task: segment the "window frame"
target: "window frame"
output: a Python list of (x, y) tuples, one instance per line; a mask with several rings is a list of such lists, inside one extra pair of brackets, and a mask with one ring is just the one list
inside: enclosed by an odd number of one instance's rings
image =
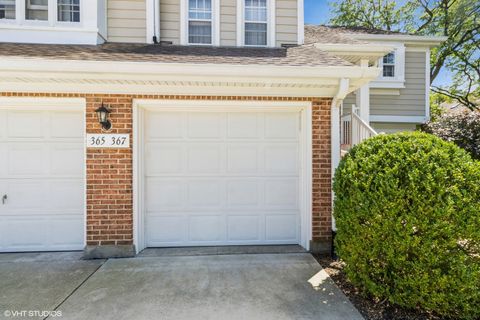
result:
[(371, 82), (370, 87), (373, 88), (389, 88), (400, 89), (405, 87), (405, 45), (402, 43), (389, 43), (395, 48), (392, 52), (395, 56), (395, 60), (393, 65), (394, 67), (394, 77), (383, 76), (383, 65), (384, 67), (383, 59), (384, 57), (379, 58), (377, 63), (380, 70), (380, 74), (378, 78)]
[[(244, 30), (243, 33), (244, 41), (244, 45), (248, 47), (267, 47), (268, 45), (268, 31), (269, 29), (268, 18), (270, 10), (268, 3), (268, 0), (265, 0), (265, 8), (266, 12), (265, 17), (265, 21), (259, 21), (247, 20), (245, 16), (244, 16), (243, 25)], [(246, 34), (247, 30), (246, 25), (249, 24), (253, 24), (264, 25), (266, 26), (265, 30), (266, 36), (266, 43), (263, 45), (258, 45), (246, 44)], [(245, 5), (245, 4), (247, 0), (243, 0), (244, 2), (244, 6), (243, 13), (244, 15), (247, 10), (248, 6)]]
[(180, 5), (180, 43), (181, 45), (200, 46), (220, 46), (220, 20), (219, 16), (220, 10), (220, 0), (211, 0), (212, 14), (210, 21), (212, 30), (212, 40), (210, 44), (200, 43), (190, 43), (189, 38), (189, 21), (209, 21), (205, 19), (190, 19), (189, 14), (189, 0), (181, 0)]
[(246, 20), (245, 16), (246, 4), (246, 0), (237, 0), (237, 46), (250, 47), (276, 47), (276, 9), (275, 0), (266, 0), (267, 19), (266, 23), (267, 35), (267, 41), (266, 45), (247, 45), (245, 42), (245, 27), (246, 23), (260, 23), (258, 22), (250, 22)]
[(80, 22), (62, 21), (58, 21), (58, 0), (48, 0), (48, 20), (34, 20), (26, 19), (26, 13), (27, 7), (26, 0), (15, 0), (15, 19), (0, 19), (0, 25), (15, 25), (29, 27), (51, 27), (82, 28), (83, 26), (85, 7), (85, 1), (81, 0), (79, 1), (80, 9)]
[[(187, 44), (190, 45), (201, 45), (208, 46), (212, 45), (214, 41), (213, 36), (214, 31), (213, 30), (214, 26), (213, 25), (213, 15), (214, 7), (213, 9), (214, 2), (215, 1), (211, 0), (211, 4), (210, 19), (206, 19), (192, 18), (190, 16), (190, 10), (191, 10), (189, 6), (190, 0), (189, 0), (187, 4), (187, 25), (188, 23), (187, 32)], [(194, 43), (190, 42), (190, 22), (209, 22), (211, 30), (210, 35), (210, 39), (211, 39), (210, 43)]]

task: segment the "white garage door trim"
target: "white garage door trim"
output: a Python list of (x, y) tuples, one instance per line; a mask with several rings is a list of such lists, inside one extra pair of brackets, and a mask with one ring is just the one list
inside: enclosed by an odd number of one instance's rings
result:
[[(34, 110), (51, 111), (74, 111), (81, 112), (83, 121), (82, 126), (83, 130), (83, 138), (85, 141), (86, 123), (85, 119), (86, 117), (86, 100), (83, 98), (62, 98), (30, 97), (0, 97), (0, 110), (29, 110), (36, 111)], [(82, 247), (64, 249), (67, 250), (82, 250), (86, 243), (86, 195), (86, 145), (84, 142), (83, 147), (83, 178), (82, 176), (83, 184), (83, 231), (82, 238), (83, 236)]]
[(301, 115), (301, 132), (300, 143), (301, 147), (300, 176), (300, 206), (301, 210), (300, 223), (300, 245), (308, 250), (312, 236), (312, 218), (311, 214), (312, 188), (312, 115), (311, 102), (285, 101), (229, 101), (207, 100), (133, 100), (133, 211), (134, 233), (134, 243), (138, 253), (146, 247), (144, 213), (144, 179), (145, 175), (143, 163), (144, 149), (143, 133), (144, 112), (148, 110), (161, 111), (197, 111), (202, 110), (226, 112), (230, 110), (255, 111), (279, 111), (284, 110), (299, 111)]

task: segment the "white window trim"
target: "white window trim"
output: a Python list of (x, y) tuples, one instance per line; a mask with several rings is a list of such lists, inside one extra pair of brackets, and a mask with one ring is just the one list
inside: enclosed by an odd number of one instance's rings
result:
[(97, 0), (80, 0), (80, 22), (71, 22), (57, 21), (57, 0), (48, 0), (48, 21), (25, 20), (26, 7), (25, 0), (16, 0), (15, 7), (15, 19), (8, 20), (4, 19), (0, 20), (0, 42), (34, 43), (63, 44), (90, 44), (92, 45), (104, 42), (99, 34), (99, 26), (104, 19), (105, 12), (100, 12)]
[[(45, 27), (56, 27), (56, 26), (77, 28), (82, 27), (84, 23), (84, 19), (85, 11), (88, 9), (85, 0), (80, 0), (80, 22), (58, 21), (58, 0), (48, 0), (48, 20), (41, 21), (33, 20), (26, 20), (26, 5), (25, 0), (15, 0), (15, 19), (4, 19), (0, 20), (0, 25), (13, 25)], [(94, 9), (96, 10), (96, 5)]]
[(189, 38), (188, 33), (189, 14), (188, 9), (188, 0), (181, 0), (180, 5), (180, 45), (205, 46), (220, 46), (220, 0), (212, 0), (212, 44), (203, 44), (189, 43), (188, 38)]
[(395, 47), (394, 51), (395, 57), (395, 77), (383, 77), (383, 57), (379, 59), (378, 65), (381, 70), (381, 74), (377, 79), (371, 82), (370, 88), (405, 88), (405, 45), (401, 43), (391, 44)]
[[(267, 0), (267, 45), (263, 47), (275, 47), (276, 45), (276, 0)], [(258, 47), (262, 46), (249, 46), (245, 45), (245, 0), (237, 0), (237, 46)]]

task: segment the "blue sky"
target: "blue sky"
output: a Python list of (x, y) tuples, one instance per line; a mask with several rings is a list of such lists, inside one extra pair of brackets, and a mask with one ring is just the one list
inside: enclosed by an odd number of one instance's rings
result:
[[(330, 11), (329, 2), (335, 2), (335, 0), (329, 0), (331, 1), (323, 0), (304, 0), (305, 18), (305, 24), (327, 24), (331, 16)], [(434, 82), (434, 85), (442, 85), (447, 83), (451, 81), (450, 74), (443, 70), (437, 77)]]

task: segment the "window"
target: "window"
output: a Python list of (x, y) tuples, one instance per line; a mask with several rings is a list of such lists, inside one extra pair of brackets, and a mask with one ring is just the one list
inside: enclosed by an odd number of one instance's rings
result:
[(47, 21), (48, 19), (48, 0), (26, 0), (25, 13), (25, 19), (28, 20), (34, 20)]
[(67, 22), (80, 22), (80, 0), (58, 0), (58, 5), (57, 3), (58, 9), (58, 18), (57, 16), (58, 21)]
[(15, 0), (0, 0), (0, 19), (15, 19)]
[[(49, 21), (50, 17), (49, 16), (49, 12), (54, 12), (57, 6), (57, 21), (50, 21), (52, 25), (55, 22), (80, 22), (80, 0), (55, 0), (51, 1), (47, 0), (0, 0), (0, 20), (10, 19), (15, 21), (17, 8), (21, 8), (25, 10), (25, 16), (16, 22), (21, 23), (25, 20), (30, 21)], [(23, 2), (25, 3), (25, 7), (23, 8)]]
[(395, 76), (395, 53), (390, 53), (383, 57), (383, 77), (388, 78), (394, 78)]
[(212, 0), (189, 0), (188, 15), (188, 42), (191, 44), (212, 44)]
[(245, 0), (245, 45), (252, 46), (267, 46), (267, 0)]

